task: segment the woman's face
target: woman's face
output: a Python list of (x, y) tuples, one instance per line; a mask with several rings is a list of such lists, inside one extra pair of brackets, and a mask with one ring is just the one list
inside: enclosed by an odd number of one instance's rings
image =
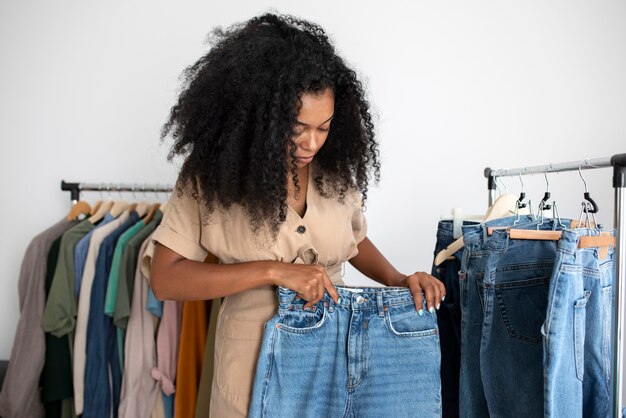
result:
[(326, 89), (318, 93), (304, 93), (301, 97), (302, 106), (298, 115), (295, 130), (296, 134), (293, 140), (297, 146), (295, 154), (297, 167), (302, 168), (309, 164), (324, 144), (328, 136), (332, 119), (334, 114), (334, 92), (330, 89)]

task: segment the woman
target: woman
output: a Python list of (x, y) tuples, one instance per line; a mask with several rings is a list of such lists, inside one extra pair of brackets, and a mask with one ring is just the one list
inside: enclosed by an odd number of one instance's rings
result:
[[(323, 30), (314, 24), (291, 17), (267, 14), (214, 34), (212, 49), (185, 72), (185, 86), (163, 130), (163, 137), (172, 135), (174, 142), (169, 158), (181, 155), (185, 157), (171, 202), (153, 239), (157, 243), (152, 266), (152, 286), (158, 299), (197, 300), (224, 297), (216, 334), (215, 369), (211, 399), (211, 416), (246, 416), (264, 325), (277, 311), (275, 285), (291, 289), (306, 301), (305, 308), (312, 308), (327, 292), (336, 303), (338, 295), (334, 285), (341, 284), (341, 266), (346, 260), (365, 275), (385, 285), (409, 287), (421, 316), (423, 291), (429, 311), (434, 312), (446, 294), (442, 284), (427, 273), (401, 274), (388, 262), (367, 237), (362, 208), (367, 193), (369, 176), (379, 177), (378, 151), (367, 101), (357, 75), (338, 57)], [(216, 256), (221, 264), (202, 263), (207, 257)]]

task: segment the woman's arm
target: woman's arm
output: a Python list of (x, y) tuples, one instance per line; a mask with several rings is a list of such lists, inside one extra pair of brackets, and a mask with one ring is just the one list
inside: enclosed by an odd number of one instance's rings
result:
[(363, 274), (372, 279), (388, 286), (393, 286), (408, 287), (413, 295), (415, 301), (416, 309), (420, 311), (423, 304), (422, 299), (422, 290), (425, 293), (427, 304), (429, 310), (439, 309), (440, 302), (445, 298), (445, 286), (438, 280), (432, 276), (424, 272), (417, 272), (407, 276), (400, 273), (393, 266), (382, 254), (366, 236), (358, 245), (359, 252), (356, 256), (349, 260), (352, 265)]
[(307, 302), (306, 307), (310, 306), (322, 299), (325, 289), (336, 302), (338, 295), (325, 269), (318, 265), (295, 264), (276, 261), (262, 261), (232, 264), (220, 264), (197, 262), (188, 259), (157, 242), (151, 268), (151, 284), (156, 297), (162, 300), (207, 300), (230, 295), (266, 285), (276, 285), (286, 287), (299, 293)]

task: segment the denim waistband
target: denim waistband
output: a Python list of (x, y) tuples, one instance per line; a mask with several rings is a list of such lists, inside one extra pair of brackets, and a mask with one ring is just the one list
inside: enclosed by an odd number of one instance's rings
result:
[[(523, 229), (543, 231), (555, 231), (557, 230), (562, 231), (569, 227), (571, 220), (567, 219), (544, 219), (542, 220), (535, 220), (521, 224), (516, 225), (516, 228)], [(495, 229), (493, 232), (488, 241), (487, 246), (490, 251), (503, 251), (509, 244), (510, 239), (509, 236), (508, 229)]]
[[(341, 306), (353, 310), (384, 310), (385, 307), (390, 307), (415, 303), (409, 288), (399, 287), (369, 287), (335, 286), (339, 296), (339, 303), (335, 303), (326, 291), (323, 298), (318, 304), (323, 304), (327, 306)], [(296, 291), (282, 287), (278, 287), (277, 291), (279, 303), (279, 309), (301, 309), (305, 302), (301, 300), (294, 303), (296, 295)]]
[[(577, 229), (568, 229), (563, 231), (558, 244), (558, 250), (565, 253), (572, 254), (579, 250), (578, 245), (580, 237), (589, 236), (600, 236), (608, 233), (611, 236), (615, 236), (615, 230), (604, 230), (592, 228), (579, 228)], [(609, 254), (614, 252), (614, 247), (609, 247)], [(592, 251), (594, 247), (588, 249)]]
[[(455, 240), (454, 235), (454, 225), (452, 220), (442, 220), (438, 222), (437, 233), (437, 240), (444, 242), (451, 242)], [(462, 226), (480, 225), (478, 221), (469, 221), (465, 220), (462, 222)]]
[(502, 227), (513, 226), (516, 222), (520, 225), (530, 224), (537, 221), (531, 215), (523, 215), (519, 217), (514, 216), (503, 218), (494, 219), (483, 224), (471, 224), (462, 226), (463, 236), (465, 245), (477, 245), (482, 246), (488, 238), (486, 233), (488, 227)]

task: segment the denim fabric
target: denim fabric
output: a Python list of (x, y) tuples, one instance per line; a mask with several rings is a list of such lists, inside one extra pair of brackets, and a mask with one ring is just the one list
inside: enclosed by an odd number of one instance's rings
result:
[[(480, 346), (483, 326), (484, 312), (483, 278), (488, 259), (488, 252), (485, 246), (488, 239), (486, 228), (491, 227), (498, 227), (511, 226), (517, 221), (517, 217), (509, 217), (490, 221), (485, 224), (466, 225), (462, 226), (464, 241), (464, 247), (459, 275), (459, 284), (460, 304), (462, 317), (461, 324), (461, 336), (462, 334), (460, 377), (459, 385), (460, 395), (459, 403), (460, 415), (465, 418), (481, 418), (489, 416), (489, 412), (481, 375), (480, 354)], [(520, 225), (530, 223), (534, 218), (527, 216), (522, 216), (519, 221)]]
[[(438, 266), (433, 265), (431, 274), (443, 283), (446, 288), (446, 297), (437, 313), (437, 321), (440, 334), (441, 365), (442, 418), (454, 418), (459, 417), (459, 379), (461, 348), (461, 310), (459, 296), (459, 284), (458, 273), (460, 269), (463, 250), (461, 249), (454, 254), (452, 259), (446, 260)], [(436, 245), (434, 254), (435, 256), (455, 241), (453, 234), (453, 221), (440, 221), (438, 224)]]
[(544, 335), (544, 403), (546, 417), (606, 417), (611, 415), (610, 376), (611, 346), (611, 326), (613, 299), (614, 269), (614, 249), (610, 250), (604, 259), (600, 259), (597, 248), (577, 248), (579, 237), (600, 234), (599, 230), (589, 229), (565, 230), (558, 245), (557, 259), (550, 285), (549, 302), (545, 321), (542, 331)]
[[(490, 418), (539, 417), (543, 415), (543, 340), (541, 329), (546, 317), (549, 284), (556, 258), (557, 241), (510, 239), (507, 230), (498, 230), (487, 240), (488, 260), (483, 279), (484, 295), (484, 315), (480, 353), (481, 374)], [(535, 222), (521, 226), (530, 229), (551, 230), (561, 229), (559, 222), (549, 219), (539, 225)]]
[(96, 271), (92, 288), (87, 333), (85, 380), (84, 385), (84, 403), (83, 418), (109, 417), (110, 413), (117, 418), (121, 389), (121, 373), (117, 347), (117, 340), (112, 318), (104, 313), (106, 290), (114, 251), (117, 241), (122, 234), (139, 220), (137, 213), (133, 211), (125, 222), (105, 238), (100, 247), (96, 263)]
[(277, 315), (267, 322), (254, 382), (249, 417), (414, 417), (439, 417), (441, 412), (440, 381), (439, 377), (440, 353), (436, 317), (428, 312), (422, 317), (418, 316), (410, 291), (406, 288), (355, 288), (337, 286), (340, 301), (337, 305), (328, 295), (310, 311), (303, 311), (304, 300), (295, 300), (295, 292), (282, 288), (278, 289), (279, 306)]
[(88, 252), (91, 236), (95, 230), (115, 219), (115, 217), (109, 213), (106, 213), (103, 219), (97, 224), (95, 228), (90, 231), (78, 242), (74, 248), (74, 272), (75, 276), (74, 283), (74, 292), (77, 299), (80, 294), (80, 287), (82, 283), (82, 277)]

